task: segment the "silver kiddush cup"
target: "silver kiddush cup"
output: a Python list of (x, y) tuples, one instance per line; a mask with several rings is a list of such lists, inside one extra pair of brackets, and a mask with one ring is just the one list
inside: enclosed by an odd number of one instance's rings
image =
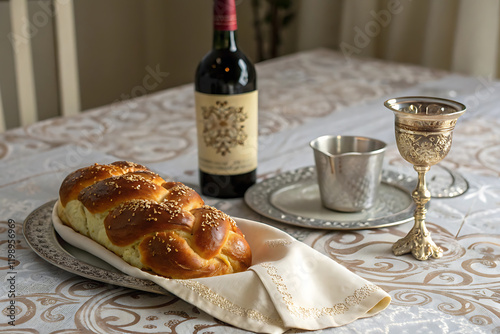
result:
[(348, 212), (357, 212), (371, 208), (375, 204), (381, 179), (383, 160), (386, 147), (386, 143), (375, 139), (356, 136), (321, 136), (311, 141), (309, 146), (313, 147), (321, 200), (324, 207), (337, 211)]

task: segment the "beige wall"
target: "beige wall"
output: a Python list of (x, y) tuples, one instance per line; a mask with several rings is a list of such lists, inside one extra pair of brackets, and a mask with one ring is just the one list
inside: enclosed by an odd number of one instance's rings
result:
[[(82, 109), (86, 110), (124, 99), (191, 82), (198, 62), (211, 47), (212, 29), (212, 0), (74, 0)], [(468, 74), (489, 77), (500, 77), (500, 22), (498, 18), (498, 1), (482, 1), (481, 5), (465, 1), (446, 0), (438, 2), (430, 0), (414, 2), (408, 0), (401, 5), (404, 10), (394, 16), (390, 24), (370, 39), (368, 45), (360, 47), (359, 55), (436, 67)], [(356, 41), (357, 28), (366, 27), (375, 20), (372, 15), (391, 8), (392, 0), (294, 0), (296, 17), (284, 32), (280, 55), (319, 47), (340, 48), (344, 42), (350, 44)], [(59, 115), (53, 18), (47, 8), (53, 0), (29, 0), (30, 16), (36, 28), (30, 39), (32, 43), (39, 114), (41, 119)], [(12, 48), (7, 36), (10, 28), (9, 1), (0, 1), (0, 86), (8, 127), (18, 126), (16, 94)], [(257, 60), (251, 6), (252, 0), (236, 0), (238, 13), (240, 46), (250, 58)], [(152, 71), (159, 71), (158, 82), (144, 81)], [(424, 17), (427, 23), (423, 25), (419, 24)]]
[[(130, 96), (135, 96), (144, 92), (143, 80), (151, 69), (159, 69), (162, 74), (162, 79), (154, 91), (192, 82), (196, 66), (205, 53), (210, 50), (212, 42), (212, 0), (191, 0), (187, 1), (175, 0), (106, 0), (75, 0), (77, 34), (83, 109), (91, 108)], [(256, 60), (253, 26), (253, 19), (250, 0), (237, 0), (238, 22), (239, 26), (238, 35), (239, 47), (252, 59)], [(282, 48), (282, 54), (295, 52), (295, 43), (289, 35), (295, 31), (293, 26), (286, 30), (285, 42)]]
[[(204, 54), (211, 48), (212, 30), (212, 0), (74, 0), (75, 17), (82, 111), (131, 97), (183, 84), (192, 82), (196, 65)], [(32, 36), (38, 106), (41, 119), (59, 115), (53, 17), (47, 11), (51, 0), (29, 1), (30, 18), (46, 16), (51, 20), (36, 23), (36, 33)], [(319, 22), (315, 20), (316, 10), (335, 10), (338, 0), (308, 0), (307, 7), (302, 8), (299, 0), (295, 4), (298, 14), (292, 24), (284, 32), (280, 54), (286, 54), (324, 44), (333, 45), (331, 29), (336, 23), (328, 18)], [(6, 36), (9, 29), (8, 2), (0, 1), (0, 83), (7, 117), (7, 127), (18, 126), (14, 79), (12, 48)], [(239, 25), (238, 37), (240, 46), (251, 59), (256, 59), (251, 0), (236, 0)], [(152, 71), (161, 71), (158, 82), (149, 81), (145, 84), (144, 79)], [(329, 31), (320, 35), (315, 34), (317, 23)], [(303, 32), (298, 31), (299, 26), (305, 27)]]
[[(211, 33), (210, 28), (211, 7), (209, 1), (199, 0), (195, 1), (131, 0), (75, 0), (75, 6), (80, 79), (82, 95), (82, 109), (87, 109), (148, 92), (174, 86), (192, 81), (194, 70), (197, 62), (210, 46)], [(143, 83), (144, 78), (152, 71), (160, 71), (157, 82)]]

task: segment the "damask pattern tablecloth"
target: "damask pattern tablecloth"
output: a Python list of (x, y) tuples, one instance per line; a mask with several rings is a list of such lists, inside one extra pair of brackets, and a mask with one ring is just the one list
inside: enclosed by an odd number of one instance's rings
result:
[[(259, 181), (315, 163), (308, 141), (322, 134), (348, 134), (370, 136), (386, 141), (389, 145), (385, 160), (385, 167), (413, 177), (412, 167), (400, 158), (394, 143), (393, 114), (383, 107), (383, 101), (392, 97), (406, 95), (432, 95), (456, 99), (466, 104), (469, 110), (457, 123), (451, 152), (440, 165), (460, 173), (467, 181), (470, 189), (464, 194), (454, 198), (432, 199), (428, 214), (428, 226), (435, 242), (444, 248), (444, 258), (420, 262), (408, 255), (397, 257), (392, 254), (390, 245), (409, 231), (411, 223), (371, 230), (345, 231), (313, 230), (280, 223), (264, 217), (249, 208), (242, 199), (228, 200), (207, 199), (208, 203), (234, 216), (256, 220), (276, 226), (387, 291), (392, 297), (392, 304), (378, 316), (360, 320), (333, 330), (337, 333), (500, 333), (500, 83), (487, 78), (473, 78), (415, 66), (360, 58), (345, 59), (342, 53), (321, 49), (284, 57), (258, 64), (259, 88)], [(0, 332), (15, 333), (232, 333), (243, 332), (219, 321), (174, 296), (143, 292), (83, 278), (45, 262), (32, 251), (24, 239), (21, 226), (25, 218), (39, 206), (57, 197), (58, 186), (65, 175), (76, 168), (96, 162), (102, 163), (125, 159), (145, 164), (164, 176), (184, 182), (197, 188), (196, 136), (192, 85), (185, 85), (148, 96), (95, 109), (71, 118), (56, 118), (0, 134), (0, 248), (2, 285), (0, 289)], [(302, 263), (301, 269), (307, 272), (312, 264)]]

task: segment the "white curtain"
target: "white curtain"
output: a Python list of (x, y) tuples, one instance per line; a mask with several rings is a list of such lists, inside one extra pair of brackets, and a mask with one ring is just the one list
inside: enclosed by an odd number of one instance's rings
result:
[(500, 0), (322, 0), (301, 0), (298, 4), (298, 32), (297, 48), (300, 50), (323, 46), (334, 48), (343, 52), (347, 56), (356, 55), (373, 57), (402, 62), (414, 63), (430, 67), (440, 68), (471, 75), (500, 77)]

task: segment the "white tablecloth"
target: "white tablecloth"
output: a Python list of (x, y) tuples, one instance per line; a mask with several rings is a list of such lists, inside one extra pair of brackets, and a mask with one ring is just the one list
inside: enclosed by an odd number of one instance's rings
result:
[[(391, 63), (370, 59), (351, 59), (348, 63), (340, 53), (321, 49), (284, 57), (258, 64), (259, 88), (259, 181), (314, 163), (309, 141), (322, 134), (344, 134), (370, 136), (386, 141), (389, 145), (384, 166), (414, 176), (413, 168), (401, 159), (394, 144), (393, 114), (382, 106), (387, 98), (408, 95), (432, 95), (455, 99), (466, 104), (469, 109), (456, 125), (452, 150), (441, 164), (461, 173), (469, 183), (469, 190), (462, 196), (445, 199), (432, 198), (427, 221), (435, 242), (444, 248), (444, 258), (418, 262), (410, 255), (395, 257), (390, 246), (409, 231), (411, 223), (373, 230), (343, 231), (313, 230), (280, 223), (261, 216), (248, 207), (242, 199), (226, 200), (207, 199), (208, 203), (232, 215), (271, 224), (326, 255), (360, 276), (383, 288), (392, 298), (391, 306), (375, 317), (359, 320), (345, 326), (323, 332), (348, 333), (499, 333), (500, 327), (500, 83), (486, 78), (467, 77), (409, 65)], [(166, 332), (189, 333), (233, 333), (242, 332), (207, 315), (191, 305), (173, 296), (143, 292), (86, 279), (46, 263), (30, 249), (23, 237), (21, 226), (28, 214), (41, 205), (56, 198), (59, 185), (67, 173), (81, 166), (123, 159), (145, 164), (161, 174), (197, 187), (196, 133), (194, 125), (193, 85), (186, 85), (130, 101), (125, 101), (83, 113), (77, 117), (52, 119), (0, 134), (0, 255), (4, 260), (1, 270), (0, 304), (4, 318), (0, 324), (0, 332), (67, 333), (153, 333)], [(9, 266), (9, 243), (15, 243), (15, 261)], [(15, 300), (14, 327), (8, 324), (11, 303)]]

